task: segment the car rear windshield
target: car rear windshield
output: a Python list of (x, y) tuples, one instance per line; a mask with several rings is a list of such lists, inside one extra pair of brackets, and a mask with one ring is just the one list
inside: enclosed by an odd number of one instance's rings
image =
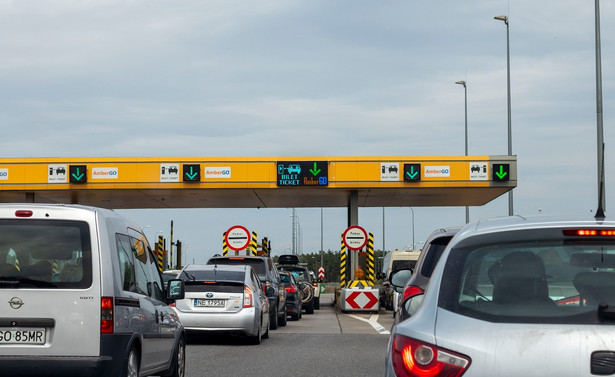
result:
[(431, 277), (434, 269), (443, 252), (452, 238), (452, 236), (448, 236), (444, 237), (440, 237), (434, 240), (425, 251), (425, 255), (423, 263), (421, 270), (421, 275), (427, 277)]
[(6, 219), (0, 221), (0, 289), (23, 288), (63, 289), (70, 288), (89, 288), (92, 283), (92, 253), (90, 245), (90, 234), (88, 224), (79, 221), (41, 220), (20, 220)]
[[(590, 242), (581, 240), (560, 240), (537, 240), (529, 242), (502, 242), (452, 249), (447, 260), (440, 289), (439, 306), (463, 315), (493, 322), (536, 323), (570, 323), (587, 324), (600, 323), (615, 317), (615, 241)], [(599, 309), (599, 303), (609, 304), (610, 309)]]
[(186, 292), (204, 292), (208, 291), (237, 293), (238, 292), (243, 292), (245, 273), (244, 271), (203, 270), (193, 270), (189, 271), (184, 271), (177, 277), (185, 282), (185, 288)]
[(298, 281), (307, 282), (311, 281), (310, 280), (309, 272), (305, 269), (301, 267), (285, 266), (283, 266), (284, 269), (293, 275), (293, 277)]
[(263, 282), (267, 280), (266, 277), (266, 268), (264, 259), (254, 258), (231, 257), (227, 258), (213, 258), (208, 261), (208, 264), (233, 265), (248, 265), (252, 266), (258, 276)]

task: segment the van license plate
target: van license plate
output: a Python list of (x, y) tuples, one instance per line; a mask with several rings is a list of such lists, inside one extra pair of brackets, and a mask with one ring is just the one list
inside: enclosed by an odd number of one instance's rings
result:
[(46, 333), (44, 328), (0, 328), (0, 344), (45, 344), (46, 338)]
[(225, 300), (217, 299), (195, 299), (194, 302), (194, 306), (197, 307), (224, 307), (225, 305)]

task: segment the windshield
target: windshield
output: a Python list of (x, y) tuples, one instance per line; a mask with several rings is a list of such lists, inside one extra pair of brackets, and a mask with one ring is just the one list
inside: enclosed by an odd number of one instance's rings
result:
[(89, 229), (87, 223), (75, 221), (27, 220), (0, 220), (0, 289), (5, 288), (86, 288), (90, 286), (92, 281), (92, 268)]
[(441, 288), (440, 306), (464, 315), (495, 322), (566, 323), (599, 323), (598, 305), (602, 302), (615, 306), (615, 244), (548, 241), (491, 245), (483, 245), (477, 248), (453, 249), (447, 261)]

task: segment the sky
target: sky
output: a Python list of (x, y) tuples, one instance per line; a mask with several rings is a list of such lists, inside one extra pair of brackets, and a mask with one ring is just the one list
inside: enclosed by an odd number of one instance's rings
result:
[[(354, 0), (173, 0), (0, 0), (0, 155), (5, 158), (50, 157), (150, 157), (335, 156), (456, 156), (465, 154), (465, 89), (455, 81), (467, 81), (468, 155), (504, 155), (508, 153), (507, 54), (506, 24), (493, 18), (504, 14), (509, 17), (512, 149), (517, 158), (518, 185), (513, 192), (514, 214), (589, 214), (597, 208), (597, 129), (595, 15), (594, 1), (566, 0), (443, 0), (435, 2), (404, 0), (376, 1)], [(172, 220), (175, 240), (183, 241), (186, 262), (203, 263), (222, 248), (222, 232), (238, 224), (272, 240), (273, 256), (292, 252), (292, 208), (273, 209), (139, 209), (118, 211), (139, 223), (151, 241), (160, 234), (169, 239)], [(419, 248), (433, 229), (464, 224), (465, 207), (415, 207), (411, 208), (359, 208), (359, 225), (374, 234), (375, 249)], [(615, 103), (615, 2), (600, 2), (602, 89), (607, 216), (615, 198), (608, 196), (615, 184), (613, 111)], [(340, 234), (347, 228), (347, 208), (297, 208), (300, 230), (298, 251), (305, 253), (340, 249)], [(470, 207), (470, 220), (508, 215), (508, 194), (480, 207)]]

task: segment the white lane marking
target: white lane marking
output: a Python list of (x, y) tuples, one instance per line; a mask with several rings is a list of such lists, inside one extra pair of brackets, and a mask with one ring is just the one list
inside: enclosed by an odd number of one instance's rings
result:
[(347, 315), (358, 320), (369, 323), (378, 333), (385, 335), (389, 335), (390, 331), (387, 330), (377, 322), (379, 316), (378, 314), (374, 314), (368, 319), (351, 314)]

